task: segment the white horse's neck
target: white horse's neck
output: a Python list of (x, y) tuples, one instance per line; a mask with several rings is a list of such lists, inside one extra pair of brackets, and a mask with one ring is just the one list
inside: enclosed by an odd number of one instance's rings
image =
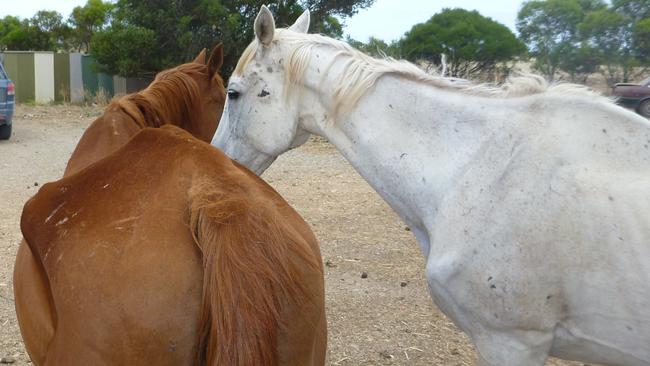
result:
[(343, 112), (333, 121), (328, 119), (336, 77), (345, 60), (337, 61), (331, 69), (324, 81), (320, 83), (322, 72), (327, 66), (323, 57), (313, 58), (305, 75), (304, 81), (306, 90), (302, 99), (301, 127), (309, 132), (326, 137), (335, 146), (374, 189), (381, 195), (412, 229), (420, 243), (425, 257), (429, 254), (429, 240), (439, 205), (447, 191), (454, 185), (461, 183), (456, 181), (463, 169), (479, 152), (488, 141), (493, 143), (499, 138), (494, 136), (494, 121), (488, 132), (488, 122), (477, 105), (467, 106), (468, 99), (485, 103), (491, 101), (446, 91), (395, 76), (384, 76), (362, 98), (353, 110)]

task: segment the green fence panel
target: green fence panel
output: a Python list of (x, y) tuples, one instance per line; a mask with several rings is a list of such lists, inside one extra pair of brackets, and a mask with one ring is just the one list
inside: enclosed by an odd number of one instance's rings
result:
[(3, 54), (5, 68), (9, 76), (15, 84), (15, 95), (16, 101), (22, 103), (35, 100), (35, 75), (34, 54), (31, 52), (7, 52)]
[(152, 78), (126, 78), (126, 92), (127, 94), (141, 91), (149, 86), (153, 80)]
[(98, 90), (98, 75), (94, 70), (94, 66), (95, 61), (91, 56), (85, 55), (82, 58), (82, 76), (84, 89), (87, 96), (92, 95), (96, 95)]
[(58, 53), (54, 55), (54, 85), (55, 101), (64, 102), (68, 102), (71, 100), (70, 79), (70, 55), (67, 53)]
[(102, 73), (98, 73), (100, 74), (97, 74), (98, 78), (98, 88), (99, 90), (103, 90), (107, 97), (111, 97), (113, 96), (115, 92), (114, 88), (113, 77), (114, 76)]

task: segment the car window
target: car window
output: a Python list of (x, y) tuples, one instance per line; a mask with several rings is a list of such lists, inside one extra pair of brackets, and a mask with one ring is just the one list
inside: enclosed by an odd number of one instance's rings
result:
[(647, 78), (640, 83), (640, 85), (645, 86), (650, 88), (650, 77), (648, 78)]
[(0, 64), (0, 79), (8, 79), (7, 75), (6, 74), (2, 64)]

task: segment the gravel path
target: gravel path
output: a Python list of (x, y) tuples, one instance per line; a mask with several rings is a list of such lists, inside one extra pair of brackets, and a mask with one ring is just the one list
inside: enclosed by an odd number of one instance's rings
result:
[[(312, 139), (309, 143), (282, 156), (263, 176), (303, 215), (319, 238), (326, 267), (327, 304), (329, 327), (329, 365), (473, 365), (475, 353), (466, 336), (432, 305), (423, 274), (424, 262), (415, 239), (396, 215), (329, 144), (319, 139)], [(15, 358), (15, 365), (29, 364), (21, 339), (14, 312), (12, 285), (13, 263), (20, 239), (19, 220), (23, 203), (45, 182), (61, 177), (65, 163), (84, 129), (100, 113), (101, 109), (66, 106), (36, 107), (19, 106), (16, 112), (14, 135), (10, 141), (0, 141), (0, 279), (0, 357)], [(549, 365), (579, 365), (583, 364), (549, 361)]]

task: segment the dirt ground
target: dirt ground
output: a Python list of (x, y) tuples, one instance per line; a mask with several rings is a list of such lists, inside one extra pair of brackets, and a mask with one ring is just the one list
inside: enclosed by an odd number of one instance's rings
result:
[[(329, 365), (473, 365), (476, 354), (466, 338), (433, 304), (428, 294), (423, 273), (424, 261), (414, 237), (396, 215), (363, 180), (331, 145), (320, 139), (312, 139), (309, 143), (282, 156), (263, 176), (303, 215), (318, 237), (326, 265), (327, 307), (329, 326)], [(45, 182), (58, 179), (70, 154), (83, 131), (102, 110), (94, 107), (58, 106), (38, 107), (18, 106), (14, 122), (14, 135), (10, 141), (0, 141), (0, 356), (13, 359), (15, 365), (29, 364), (20, 335), (14, 311), (12, 284), (12, 274), (15, 255), (21, 238), (19, 220), (23, 204)], [(551, 360), (548, 365), (582, 365)], [(361, 278), (364, 271), (368, 278)]]

